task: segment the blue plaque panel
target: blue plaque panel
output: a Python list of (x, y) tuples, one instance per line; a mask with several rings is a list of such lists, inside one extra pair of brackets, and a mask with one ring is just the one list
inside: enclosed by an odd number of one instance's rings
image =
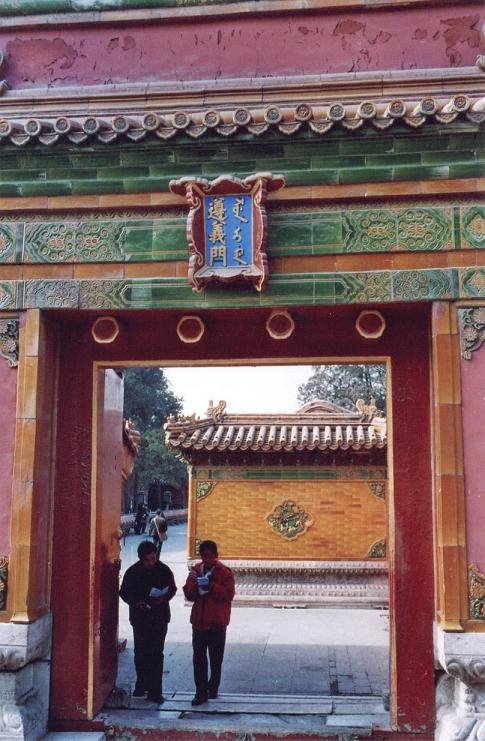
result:
[(252, 222), (253, 217), (252, 196), (241, 194), (239, 195), (212, 195), (204, 197), (205, 265), (214, 270), (228, 268), (239, 268), (253, 265)]

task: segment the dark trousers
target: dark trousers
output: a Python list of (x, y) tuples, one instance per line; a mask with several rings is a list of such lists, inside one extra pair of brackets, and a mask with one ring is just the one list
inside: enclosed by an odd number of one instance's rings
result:
[[(194, 678), (196, 687), (196, 694), (203, 694), (208, 691), (213, 692), (217, 692), (220, 684), (222, 663), (224, 654), (226, 635), (226, 626), (214, 626), (207, 630), (194, 630), (192, 635)], [(210, 679), (208, 673), (208, 655), (210, 663)]]
[(164, 655), (164, 646), (167, 630), (167, 623), (148, 619), (133, 625), (134, 643), (134, 660), (137, 678), (136, 683), (138, 689), (146, 690), (151, 697), (158, 697), (162, 692), (162, 682)]

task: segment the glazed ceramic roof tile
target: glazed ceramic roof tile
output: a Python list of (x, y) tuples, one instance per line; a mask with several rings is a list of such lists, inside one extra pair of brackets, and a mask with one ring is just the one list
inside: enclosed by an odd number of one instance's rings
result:
[(264, 452), (323, 451), (384, 449), (387, 444), (387, 430), (386, 421), (374, 406), (361, 403), (359, 412), (351, 412), (325, 401), (318, 401), (306, 405), (293, 414), (270, 415), (230, 415), (225, 413), (225, 402), (220, 402), (216, 407), (209, 405), (207, 417), (199, 419), (193, 417), (169, 418), (165, 426), (167, 448), (176, 451), (245, 451)]

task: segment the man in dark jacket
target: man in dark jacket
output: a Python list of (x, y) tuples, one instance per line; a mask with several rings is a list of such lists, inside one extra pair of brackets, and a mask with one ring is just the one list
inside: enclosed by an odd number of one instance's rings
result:
[(169, 602), (177, 591), (172, 571), (163, 563), (158, 560), (156, 546), (150, 541), (142, 541), (137, 549), (139, 561), (127, 569), (121, 585), (120, 596), (129, 606), (129, 617), (134, 636), (134, 659), (137, 678), (133, 696), (142, 697), (147, 693), (147, 700), (161, 704), (164, 700), (162, 692), (163, 654), (165, 639), (170, 618)]
[[(202, 561), (191, 570), (184, 587), (184, 593), (187, 599), (194, 603), (191, 612), (194, 677), (196, 692), (191, 705), (199, 705), (217, 697), (221, 676), (221, 671), (225, 645), (226, 628), (230, 621), (231, 605), (235, 592), (234, 580), (231, 570), (218, 560), (217, 544), (213, 541), (207, 540), (200, 543), (200, 554)], [(208, 665), (207, 652), (210, 660), (210, 680), (208, 676)]]

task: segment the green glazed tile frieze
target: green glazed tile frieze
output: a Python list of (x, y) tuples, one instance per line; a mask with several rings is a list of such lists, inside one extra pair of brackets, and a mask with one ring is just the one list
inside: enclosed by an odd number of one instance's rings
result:
[(459, 272), (460, 288), (459, 286), (460, 297), (473, 298), (485, 298), (485, 267), (475, 267), (477, 268), (472, 268), (460, 270)]
[(2, 224), (0, 222), (0, 263), (8, 263), (15, 262), (16, 253), (16, 232), (20, 228), (24, 225), (10, 224), (6, 223)]
[(193, 309), (209, 308), (308, 305), (369, 304), (414, 301), (452, 300), (466, 298), (485, 298), (485, 267), (420, 270), (328, 273), (313, 273), (271, 276), (268, 290), (259, 294), (250, 288), (231, 286), (214, 290), (207, 289), (199, 295), (193, 293), (185, 278), (166, 278), (91, 280), (37, 280), (0, 282), (0, 309), (25, 309), (29, 308), (60, 309), (76, 308), (85, 309), (160, 309), (176, 308)]
[(186, 175), (212, 178), (223, 173), (244, 177), (257, 171), (270, 171), (284, 174), (288, 185), (355, 183), (478, 177), (485, 175), (485, 154), (482, 138), (470, 124), (455, 123), (447, 124), (446, 132), (441, 127), (428, 122), (426, 131), (370, 132), (364, 129), (349, 136), (340, 131), (329, 132), (324, 141), (310, 131), (300, 132), (289, 140), (286, 135), (269, 132), (261, 139), (239, 133), (230, 140), (208, 139), (194, 143), (178, 136), (167, 142), (149, 138), (135, 146), (128, 142), (111, 143), (108, 150), (99, 145), (84, 144), (81, 149), (64, 143), (45, 150), (31, 143), (24, 151), (3, 142), (2, 147), (2, 166), (0, 170), (0, 196), (136, 193), (167, 191), (170, 179)]
[(123, 10), (186, 7), (202, 5), (234, 4), (242, 0), (3, 0), (1, 11), (2, 16), (18, 16), (32, 14), (66, 13), (96, 11)]
[(116, 221), (71, 223), (63, 221), (46, 223), (27, 223), (25, 228), (24, 249), (24, 262), (47, 262), (51, 263), (74, 262), (116, 262), (123, 258), (123, 251), (120, 245), (121, 234), (123, 227)]
[(450, 270), (405, 270), (392, 273), (392, 291), (394, 300), (400, 300), (407, 301), (429, 299), (452, 299), (457, 292), (455, 283), (456, 275), (456, 271)]
[(485, 206), (478, 205), (467, 209), (462, 214), (460, 211), (461, 223), (461, 229), (463, 244), (464, 247), (479, 248), (485, 248)]
[(376, 479), (382, 480), (387, 478), (386, 468), (368, 467), (353, 468), (342, 466), (337, 466), (326, 468), (309, 468), (283, 465), (279, 467), (270, 466), (262, 468), (226, 467), (210, 468), (193, 466), (192, 475), (196, 480), (308, 480), (372, 480)]
[(34, 308), (77, 308), (79, 305), (79, 283), (74, 280), (29, 280), (25, 282), (25, 290), (24, 303), (25, 307)]
[(0, 309), (5, 310), (15, 309), (16, 308), (23, 305), (23, 281), (2, 281), (0, 284)]
[[(457, 206), (355, 208), (322, 210), (317, 207), (304, 211), (268, 208), (269, 257), (370, 252), (460, 250), (485, 248), (485, 206), (478, 204)], [(49, 219), (12, 220), (9, 216), (0, 217), (0, 263), (65, 263), (187, 260), (188, 250), (186, 236), (186, 214), (182, 208), (179, 216), (141, 217), (135, 213), (117, 215), (115, 220), (106, 214), (63, 220), (54, 217)]]

